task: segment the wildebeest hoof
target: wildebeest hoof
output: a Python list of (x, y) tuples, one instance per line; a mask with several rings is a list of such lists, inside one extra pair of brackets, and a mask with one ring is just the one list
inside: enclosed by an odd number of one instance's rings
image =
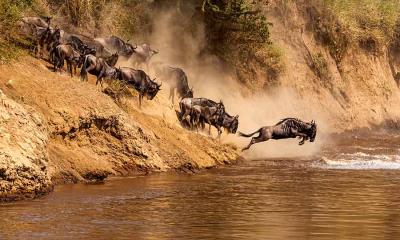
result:
[(304, 143), (304, 141), (302, 141), (298, 143), (300, 144), (298, 145), (303, 145)]

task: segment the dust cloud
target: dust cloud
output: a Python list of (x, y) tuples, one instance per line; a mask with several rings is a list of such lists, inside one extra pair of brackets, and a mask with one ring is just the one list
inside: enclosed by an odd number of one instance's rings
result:
[[(175, 9), (164, 9), (154, 14), (153, 30), (150, 36), (145, 37), (145, 41), (150, 44), (152, 48), (159, 50), (159, 54), (154, 56), (150, 63), (163, 63), (167, 65), (184, 69), (188, 77), (190, 87), (193, 87), (195, 97), (205, 97), (217, 101), (222, 100), (228, 113), (232, 115), (239, 115), (239, 126), (238, 130), (246, 133), (253, 132), (263, 126), (273, 125), (283, 118), (294, 117), (307, 121), (315, 120), (319, 127), (315, 143), (306, 142), (302, 147), (297, 144), (300, 140), (296, 139), (277, 141), (273, 140), (253, 145), (251, 149), (243, 154), (245, 157), (252, 158), (275, 157), (288, 157), (309, 156), (318, 153), (324, 143), (328, 140), (328, 136), (321, 134), (326, 127), (327, 117), (313, 109), (304, 99), (291, 89), (278, 88), (267, 95), (262, 93), (244, 97), (242, 86), (236, 81), (233, 69), (223, 65), (213, 54), (206, 54), (206, 37), (203, 24), (199, 21), (193, 20), (194, 9), (182, 11)], [(251, 138), (243, 138), (236, 135), (223, 133), (222, 142), (235, 144), (242, 148), (248, 144)], [(165, 107), (169, 105), (162, 102), (163, 114), (174, 118), (168, 120), (177, 122), (175, 114), (166, 114), (165, 111), (174, 111), (170, 108)], [(168, 101), (169, 88), (163, 85), (163, 90), (158, 99), (164, 101)], [(149, 74), (151, 78), (157, 77), (152, 69), (150, 64)], [(178, 109), (177, 103), (173, 108)]]

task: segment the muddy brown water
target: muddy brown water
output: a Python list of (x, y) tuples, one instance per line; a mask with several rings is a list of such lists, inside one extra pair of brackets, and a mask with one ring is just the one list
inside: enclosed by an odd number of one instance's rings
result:
[(149, 176), (110, 179), (103, 184), (82, 184), (58, 186), (53, 193), (42, 199), (5, 204), (0, 205), (0, 239), (367, 239), (400, 239), (400, 136), (393, 134), (376, 134), (365, 136), (350, 135), (340, 139), (338, 144), (327, 146), (319, 156), (300, 159), (269, 159), (246, 161), (237, 165), (201, 172), (195, 175), (179, 174), (160, 174)]

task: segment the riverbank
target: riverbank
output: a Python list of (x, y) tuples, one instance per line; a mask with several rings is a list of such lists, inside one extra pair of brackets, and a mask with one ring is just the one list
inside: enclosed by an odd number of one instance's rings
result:
[(135, 106), (136, 96), (125, 99), (123, 108), (116, 104), (112, 98), (101, 92), (100, 88), (94, 85), (95, 79), (90, 78), (88, 83), (81, 82), (77, 77), (71, 78), (64, 74), (55, 73), (48, 69), (48, 64), (43, 61), (27, 56), (17, 63), (0, 66), (0, 87), (2, 91), (0, 108), (1, 134), (0, 201), (16, 200), (36, 197), (50, 192), (55, 184), (94, 181), (102, 180), (111, 175), (120, 176), (170, 171), (194, 172), (199, 169), (211, 168), (223, 164), (230, 164), (239, 158), (239, 150), (233, 144), (222, 144), (212, 138), (190, 132), (182, 128), (176, 118), (175, 111), (169, 104), (166, 91), (162, 91), (154, 101), (145, 101), (143, 109), (139, 111)]
[(300, 158), (292, 157), (246, 161), (234, 166), (225, 166), (191, 175), (185, 174), (161, 173), (143, 177), (112, 178), (103, 184), (69, 184), (56, 187), (54, 193), (43, 199), (13, 203), (0, 204), (0, 210), (4, 219), (0, 224), (0, 239), (58, 239), (62, 238), (83, 239), (200, 239), (289, 239), (398, 239), (400, 235), (398, 212), (400, 204), (400, 160), (398, 156), (398, 142), (400, 138), (397, 132), (371, 132), (367, 135), (342, 135), (338, 142), (323, 149), (318, 156)]

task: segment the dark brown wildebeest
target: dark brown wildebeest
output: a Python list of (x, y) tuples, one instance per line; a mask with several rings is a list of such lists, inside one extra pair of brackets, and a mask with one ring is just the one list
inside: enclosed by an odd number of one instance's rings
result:
[(124, 41), (120, 38), (116, 36), (113, 35), (105, 38), (96, 38), (93, 40), (97, 42), (104, 48), (100, 49), (99, 54), (103, 51), (111, 52), (115, 52), (119, 54), (119, 55), (127, 58), (131, 56), (134, 52), (137, 46), (133, 47), (130, 43)]
[(95, 49), (90, 47), (85, 43), (77, 36), (76, 35), (64, 34), (65, 35), (61, 41), (72, 46), (72, 47), (82, 55), (85, 55), (90, 54), (94, 55), (96, 54), (96, 50)]
[(176, 90), (178, 95), (181, 99), (184, 98), (193, 98), (193, 89), (189, 88), (187, 75), (186, 74), (181, 68), (177, 68), (166, 66), (162, 66), (158, 68), (155, 68), (156, 70), (157, 75), (161, 77), (163, 81), (167, 82), (169, 84), (170, 88), (170, 93), (169, 98), (171, 99), (172, 103), (173, 104), (174, 104), (175, 94), (175, 88)]
[[(222, 118), (225, 111), (224, 105), (220, 100), (220, 103), (217, 103), (209, 99), (203, 98), (184, 98), (179, 102), (180, 110), (180, 121), (183, 122), (185, 121), (189, 123), (189, 127), (193, 129), (193, 128), (197, 126), (200, 120), (200, 117), (205, 119), (208, 124), (214, 121), (221, 121), (222, 123)], [(190, 116), (190, 120), (186, 119)], [(218, 125), (217, 129), (220, 130)]]
[(106, 62), (109, 66), (114, 67), (116, 64), (119, 58), (119, 57), (118, 53), (115, 53), (110, 56), (111, 57), (104, 58)]
[(239, 122), (238, 121), (239, 116), (238, 115), (234, 116), (232, 116), (225, 112), (221, 113), (223, 115), (214, 115), (214, 117), (210, 111), (209, 107), (202, 107), (194, 106), (191, 114), (191, 118), (194, 117), (192, 125), (197, 126), (197, 129), (198, 128), (200, 124), (203, 130), (205, 127), (205, 123), (209, 124), (209, 135), (211, 135), (211, 126), (213, 126), (217, 129), (218, 133), (217, 139), (218, 138), (219, 140), (222, 133), (222, 130), (220, 129), (224, 128), (228, 133), (236, 133), (238, 126)]
[(88, 80), (87, 73), (89, 73), (96, 76), (97, 77), (96, 86), (99, 82), (103, 88), (102, 83), (102, 82), (104, 78), (114, 79), (118, 79), (119, 75), (119, 71), (115, 68), (110, 66), (104, 59), (96, 57), (90, 54), (85, 56), (82, 65), (80, 75), (81, 75), (81, 79), (82, 81), (86, 81)]
[(133, 54), (132, 54), (131, 58), (130, 58), (135, 67), (139, 67), (143, 64), (145, 64), (148, 71), (149, 67), (148, 65), (150, 60), (154, 55), (158, 53), (159, 52), (151, 48), (148, 44), (140, 44), (142, 45), (137, 45), (137, 46), (134, 50)]
[(306, 140), (310, 140), (312, 143), (315, 139), (317, 131), (317, 126), (314, 120), (310, 122), (312, 123), (304, 122), (295, 118), (285, 118), (277, 123), (276, 125), (272, 126), (267, 126), (263, 127), (251, 134), (246, 134), (239, 132), (239, 135), (243, 137), (251, 137), (255, 134), (260, 134), (256, 137), (253, 137), (248, 146), (242, 149), (242, 151), (249, 149), (253, 144), (269, 140), (270, 139), (276, 139), (274, 140), (283, 139), (300, 137), (303, 139), (299, 143), (299, 145), (303, 145)]
[(81, 56), (79, 52), (74, 49), (72, 45), (66, 44), (60, 44), (51, 51), (51, 58), (53, 62), (54, 70), (59, 69), (61, 69), (64, 65), (64, 60), (66, 61), (67, 65), (67, 71), (71, 74), (71, 78), (75, 73), (76, 75), (76, 68), (80, 60)]
[(227, 133), (230, 133), (235, 134), (238, 128), (239, 122), (238, 120), (239, 116), (240, 115), (232, 116), (225, 112), (222, 119), (222, 124), (221, 126), (229, 132)]
[(61, 31), (59, 28), (54, 29), (50, 27), (49, 27), (39, 36), (38, 37), (36, 45), (35, 53), (36, 57), (38, 55), (43, 56), (42, 48), (44, 48), (49, 52), (54, 48), (60, 43)]
[(138, 70), (126, 67), (123, 67), (118, 69), (119, 73), (119, 79), (126, 83), (128, 87), (130, 86), (132, 87), (139, 92), (139, 106), (141, 109), (142, 100), (145, 95), (149, 100), (151, 100), (155, 97), (159, 90), (161, 90), (161, 84), (156, 83), (154, 78), (152, 81), (149, 76), (143, 71), (142, 70)]

